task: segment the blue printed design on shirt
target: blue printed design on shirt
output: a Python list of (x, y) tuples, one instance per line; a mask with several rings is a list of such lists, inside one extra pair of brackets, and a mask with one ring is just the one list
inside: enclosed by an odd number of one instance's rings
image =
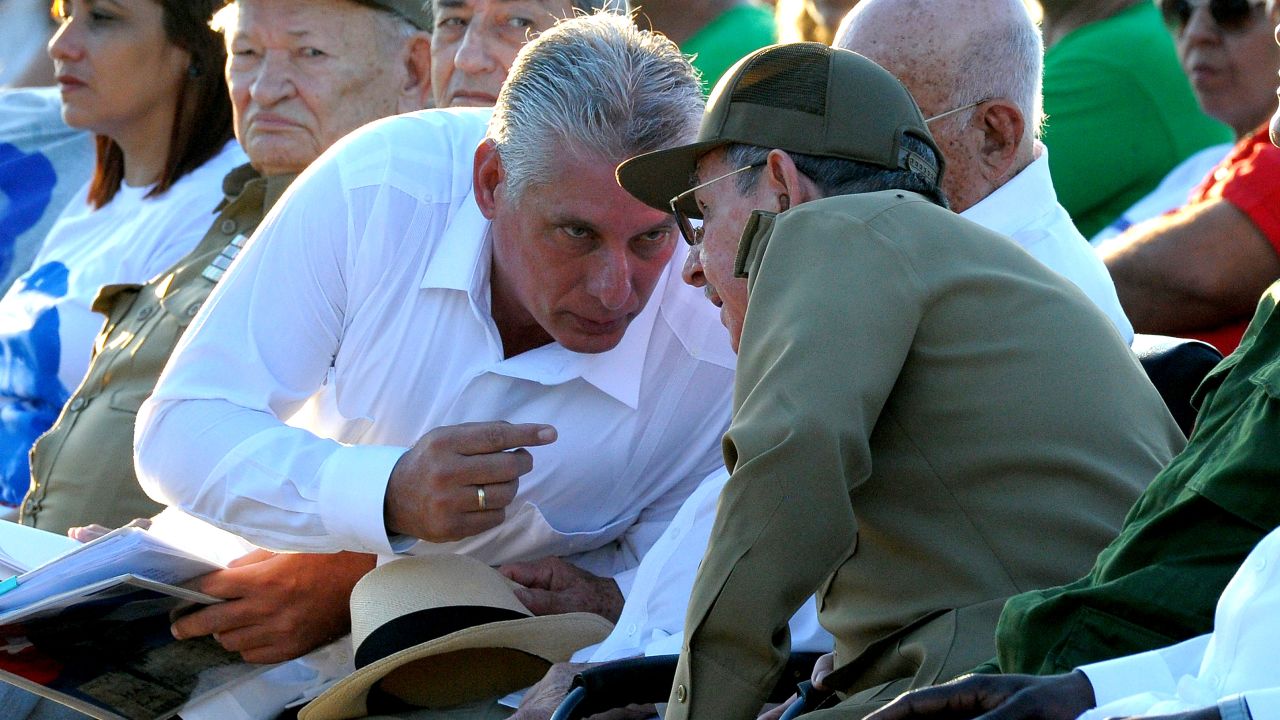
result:
[(13, 263), (15, 245), (19, 236), (37, 224), (51, 203), (52, 193), (57, 183), (56, 171), (50, 161), (41, 153), (26, 154), (10, 143), (0, 143), (0, 277), (7, 276)]
[(0, 316), (0, 503), (13, 506), (20, 502), (30, 484), (29, 452), (36, 439), (51, 427), (70, 395), (58, 376), (61, 352), (60, 321), (56, 305), (68, 292), (68, 269), (61, 262), (51, 262), (36, 268), (19, 279), (6, 297)]

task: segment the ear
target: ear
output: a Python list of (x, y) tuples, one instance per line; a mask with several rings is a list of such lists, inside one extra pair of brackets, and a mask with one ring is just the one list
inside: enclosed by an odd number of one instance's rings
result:
[(479, 146), (476, 151), (473, 164), (473, 187), (477, 205), (485, 218), (491, 220), (496, 216), (497, 195), (504, 191), (505, 172), (499, 152), (493, 140), (486, 138)]
[[(767, 157), (762, 182), (764, 189), (780, 199), (779, 204), (783, 210), (808, 201), (819, 199), (823, 196), (814, 182), (799, 171), (790, 155), (782, 150), (773, 149)], [(780, 200), (784, 195), (786, 200)]]
[(1006, 179), (1018, 158), (1026, 130), (1025, 120), (1020, 110), (1012, 102), (1002, 99), (995, 99), (982, 104), (978, 109), (978, 115), (974, 120), (976, 126), (983, 134), (979, 158), (983, 173), (989, 181), (994, 181)]
[(431, 56), (430, 35), (425, 32), (415, 32), (407, 43), (403, 60), (405, 68), (405, 76), (398, 104), (401, 113), (432, 107), (431, 78)]

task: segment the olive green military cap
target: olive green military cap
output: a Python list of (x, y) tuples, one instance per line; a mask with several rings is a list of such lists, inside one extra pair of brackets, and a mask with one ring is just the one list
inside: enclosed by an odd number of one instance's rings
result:
[(421, 30), (431, 31), (431, 9), (429, 3), (433, 0), (353, 0), (359, 4), (382, 9), (404, 18)]
[[(669, 210), (671, 199), (693, 186), (697, 160), (706, 153), (725, 144), (741, 143), (799, 153), (858, 161), (890, 169), (912, 170), (936, 187), (943, 171), (943, 160), (919, 110), (906, 88), (893, 75), (862, 55), (816, 43), (793, 43), (765, 47), (743, 58), (722, 77), (710, 95), (697, 138), (692, 144), (643, 154), (623, 162), (616, 171), (620, 185), (639, 200), (656, 209)], [(902, 146), (903, 136), (912, 135), (933, 149), (936, 162)], [(680, 208), (693, 218), (702, 216), (691, 201)]]

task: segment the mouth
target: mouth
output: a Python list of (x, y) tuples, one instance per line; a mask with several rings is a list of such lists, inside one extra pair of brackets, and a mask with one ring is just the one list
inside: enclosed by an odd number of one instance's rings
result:
[(282, 115), (274, 113), (257, 113), (250, 118), (249, 125), (258, 130), (266, 131), (296, 129), (300, 124)]
[(714, 288), (707, 284), (703, 289), (704, 294), (707, 298), (715, 307), (719, 308), (723, 306), (723, 302)]
[(56, 76), (56, 81), (62, 91), (66, 91), (80, 88), (86, 86), (85, 82), (71, 75), (65, 74)]
[(451, 95), (449, 99), (448, 107), (490, 107), (496, 104), (497, 96), (488, 93), (474, 92), (456, 92)]
[(625, 315), (617, 318), (601, 321), (588, 318), (578, 315), (572, 315), (574, 321), (581, 331), (591, 335), (607, 335), (616, 333), (625, 329), (629, 323), (630, 317)]

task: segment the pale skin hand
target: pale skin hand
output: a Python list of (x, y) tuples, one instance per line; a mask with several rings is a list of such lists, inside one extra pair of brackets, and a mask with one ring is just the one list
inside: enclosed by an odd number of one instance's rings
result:
[(349, 602), (351, 591), (357, 581), (375, 566), (375, 555), (346, 552), (333, 554), (279, 554), (257, 550), (231, 563), (228, 569), (211, 572), (187, 585), (200, 592), (224, 598), (225, 602), (204, 607), (176, 621), (170, 629), (179, 640), (211, 635), (227, 650), (240, 653), (247, 663), (274, 663), (293, 659), (346, 634), (350, 627)]
[[(834, 666), (834, 653), (826, 653), (819, 657), (814, 666), (810, 680), (816, 690), (825, 691), (831, 690), (823, 685), (823, 680), (832, 670)], [(760, 715), (757, 720), (778, 720), (789, 707), (798, 699), (798, 695), (793, 695), (789, 699)]]
[[(505, 519), (505, 509), (515, 498), (519, 477), (532, 469), (532, 457), (524, 447), (547, 445), (556, 439), (555, 427), (539, 424), (514, 424), (498, 421), (440, 427), (428, 432), (396, 463), (389, 480), (384, 503), (384, 518), (388, 532), (438, 542), (459, 540), (495, 527)], [(484, 490), (485, 508), (480, 508), (478, 487)]]
[(1066, 674), (1041, 677), (1026, 675), (972, 675), (941, 685), (904, 694), (885, 707), (868, 716), (866, 720), (906, 720), (910, 718), (935, 718), (939, 720), (967, 720), (972, 717), (987, 720), (1074, 720), (1081, 713), (1094, 707), (1096, 703), (1091, 684), (1083, 673), (1076, 671)]
[[(578, 673), (592, 665), (588, 663), (557, 663), (551, 667), (542, 680), (531, 688), (525, 695), (517, 711), (509, 720), (548, 720), (568, 693), (573, 677)], [(633, 705), (590, 716), (587, 720), (641, 720), (653, 717), (657, 713), (653, 705), (637, 706)]]
[(515, 595), (535, 616), (576, 612), (592, 612), (616, 623), (622, 609), (624, 599), (616, 582), (612, 579), (597, 576), (555, 557), (550, 557), (535, 561), (504, 565), (498, 569), (505, 576), (525, 587), (514, 589)]

